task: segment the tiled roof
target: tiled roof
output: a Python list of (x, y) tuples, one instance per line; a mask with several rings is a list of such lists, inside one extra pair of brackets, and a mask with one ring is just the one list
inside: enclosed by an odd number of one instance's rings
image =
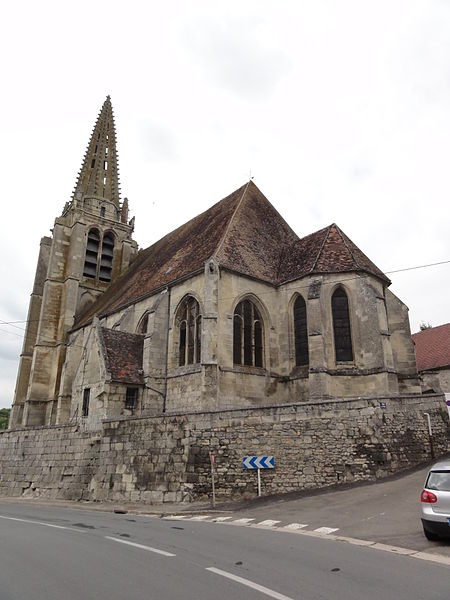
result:
[(205, 262), (214, 256), (222, 267), (276, 285), (314, 273), (331, 273), (349, 271), (366, 271), (388, 282), (387, 278), (334, 224), (300, 240), (293, 231), (252, 181), (250, 181), (206, 211), (167, 235), (148, 248), (140, 252), (125, 274), (118, 280), (83, 314), (76, 316), (75, 329), (89, 322), (94, 315), (103, 316), (112, 313), (153, 293), (169, 284), (203, 270)]
[(327, 227), (294, 242), (287, 250), (283, 258), (283, 266), (280, 281), (290, 281), (306, 275), (358, 271), (366, 272), (376, 276), (389, 284), (390, 280), (384, 274), (342, 231), (335, 223)]
[(417, 366), (418, 372), (445, 367), (450, 367), (450, 322), (443, 325), (423, 330), (412, 335), (413, 340), (415, 344), (415, 349)]
[(111, 375), (113, 381), (135, 384), (144, 384), (142, 367), (143, 363), (143, 346), (144, 336), (101, 327), (100, 329), (106, 354), (106, 366)]

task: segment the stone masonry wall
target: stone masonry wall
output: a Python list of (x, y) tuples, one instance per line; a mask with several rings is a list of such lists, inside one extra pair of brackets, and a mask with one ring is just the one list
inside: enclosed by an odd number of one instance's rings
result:
[(261, 472), (263, 494), (268, 495), (358, 481), (370, 481), (427, 461), (430, 457), (430, 445), (424, 411), (431, 414), (435, 457), (448, 452), (449, 422), (443, 395), (429, 395), (394, 398), (341, 400), (233, 410), (122, 419), (105, 421), (101, 432), (81, 431), (78, 426), (37, 427), (0, 433), (0, 494), (4, 496), (23, 496), (102, 501), (163, 502), (185, 502), (209, 497), (211, 488), (209, 451), (216, 453), (216, 491), (218, 497), (252, 497), (256, 495), (256, 471), (243, 471), (241, 458), (247, 454), (274, 454), (276, 469)]

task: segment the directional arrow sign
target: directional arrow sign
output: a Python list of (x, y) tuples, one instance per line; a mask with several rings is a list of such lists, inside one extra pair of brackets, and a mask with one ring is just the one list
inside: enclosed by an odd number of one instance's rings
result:
[(243, 456), (243, 469), (267, 469), (274, 468), (274, 456), (262, 455), (264, 456)]

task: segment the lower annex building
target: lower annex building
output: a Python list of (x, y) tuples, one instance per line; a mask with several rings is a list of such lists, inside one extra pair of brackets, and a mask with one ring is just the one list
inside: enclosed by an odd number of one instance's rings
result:
[(275, 405), (335, 398), (396, 396), (420, 392), (407, 308), (389, 289), (389, 278), (334, 224), (300, 239), (252, 181), (144, 250), (138, 251), (132, 236), (134, 222), (128, 220), (128, 200), (120, 200), (114, 119), (109, 96), (103, 105), (92, 134), (72, 198), (55, 222), (52, 237), (42, 238), (11, 417), (10, 428), (78, 422), (93, 430), (106, 418)]

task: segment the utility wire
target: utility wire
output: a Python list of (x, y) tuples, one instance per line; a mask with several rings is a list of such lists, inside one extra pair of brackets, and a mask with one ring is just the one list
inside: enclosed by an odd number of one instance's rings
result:
[[(438, 266), (450, 263), (450, 260), (440, 261), (441, 262), (430, 263), (422, 265), (418, 265), (385, 272), (385, 274), (390, 274), (410, 271)], [(0, 320), (0, 324), (11, 326), (26, 332), (25, 328), (17, 326), (16, 324), (28, 324), (41, 321), (40, 319), (32, 319), (28, 320), (18, 320), (10, 321)], [(295, 287), (290, 287), (284, 289), (288, 291), (293, 289), (297, 291), (300, 289), (308, 289), (310, 285), (310, 281), (306, 284), (300, 285), (294, 284)], [(344, 282), (360, 279), (366, 274), (362, 275), (354, 276), (340, 280)], [(269, 290), (264, 292), (258, 292), (258, 296), (266, 295), (275, 293), (279, 290)], [(322, 282), (322, 285), (333, 285), (337, 282)], [(234, 298), (235, 297), (225, 297), (221, 296), (220, 299), (225, 300)], [(46, 322), (51, 321), (48, 319), (43, 319), (42, 322)], [(13, 333), (2, 329), (0, 331), (4, 331), (7, 333)], [(44, 344), (46, 340), (42, 340)], [(49, 342), (55, 340), (47, 340)]]

